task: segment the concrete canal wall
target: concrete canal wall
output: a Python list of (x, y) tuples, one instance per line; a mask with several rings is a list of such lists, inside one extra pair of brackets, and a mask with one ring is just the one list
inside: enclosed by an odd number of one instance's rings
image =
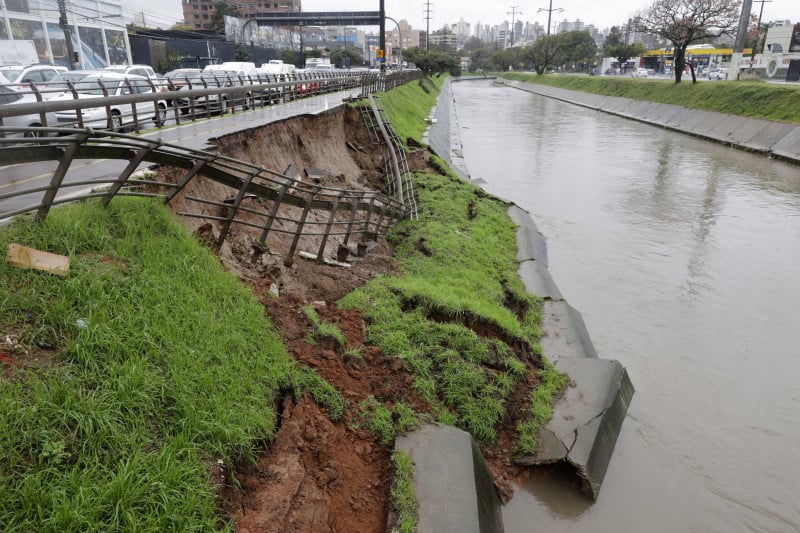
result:
[(800, 163), (800, 126), (774, 121), (744, 117), (716, 112), (685, 108), (681, 106), (636, 100), (621, 97), (607, 96), (531, 83), (508, 80), (500, 80), (504, 85), (555, 99), (688, 134), (742, 149), (780, 158), (796, 163)]
[[(539, 433), (540, 449), (536, 454), (518, 459), (520, 465), (548, 464), (562, 461), (572, 465), (582, 482), (584, 494), (593, 499), (597, 497), (634, 390), (625, 368), (617, 361), (599, 358), (580, 314), (564, 300), (547, 267), (547, 243), (528, 212), (512, 204), (508, 213), (517, 225), (517, 258), (520, 264), (518, 272), (528, 292), (544, 297), (543, 336), (540, 342), (544, 356), (571, 377), (571, 384), (555, 408), (552, 419)], [(464, 432), (443, 426), (428, 426), (398, 440), (395, 446), (413, 455), (415, 466), (414, 481), (419, 503), (419, 531), (423, 533), (438, 531), (441, 523), (460, 516), (459, 531), (494, 533), (503, 531), (500, 504), (482, 458), (470, 436)], [(428, 119), (431, 125), (423, 140), (463, 178), (481, 186), (483, 180), (471, 180), (464, 160), (450, 79), (443, 84), (436, 106)], [(441, 458), (442, 442), (448, 442), (445, 462)], [(465, 78), (464, 83), (481, 78)]]

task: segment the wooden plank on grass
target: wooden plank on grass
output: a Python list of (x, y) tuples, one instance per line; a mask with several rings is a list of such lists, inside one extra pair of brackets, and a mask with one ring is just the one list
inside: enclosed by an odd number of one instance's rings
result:
[(22, 269), (35, 269), (62, 276), (66, 276), (69, 273), (70, 261), (68, 257), (62, 255), (54, 254), (12, 243), (8, 245), (6, 260), (9, 264)]

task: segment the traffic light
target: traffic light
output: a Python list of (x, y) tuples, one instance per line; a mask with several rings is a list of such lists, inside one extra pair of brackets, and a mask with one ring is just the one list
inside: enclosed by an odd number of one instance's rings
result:
[(73, 51), (72, 54), (72, 61), (74, 64), (78, 64), (80, 60), (79, 57), (79, 52), (75, 51)]

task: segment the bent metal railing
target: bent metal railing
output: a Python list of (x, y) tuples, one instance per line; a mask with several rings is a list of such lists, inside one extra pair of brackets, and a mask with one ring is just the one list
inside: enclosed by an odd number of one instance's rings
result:
[[(111, 127), (111, 107), (121, 103), (131, 104), (135, 132), (140, 131), (136, 103), (176, 101), (178, 96), (208, 100), (210, 96), (232, 95), (234, 101), (250, 102), (242, 108), (273, 105), (305, 96), (359, 87), (362, 97), (377, 91), (385, 91), (423, 76), (422, 71), (403, 71), (384, 76), (371, 73), (356, 74), (316, 75), (272, 81), (265, 79), (240, 79), (240, 85), (120, 96), (109, 96), (79, 100), (73, 90), (74, 99), (44, 101), (46, 92), (30, 84), (36, 101), (0, 106), (0, 166), (51, 161), (58, 163), (47, 185), (27, 188), (15, 182), (12, 192), (4, 192), (6, 179), (0, 185), (0, 220), (35, 211), (38, 218), (45, 217), (53, 205), (100, 196), (106, 205), (115, 195), (161, 196), (168, 204), (198, 176), (204, 176), (233, 190), (223, 199), (186, 195), (186, 205), (195, 205), (199, 209), (177, 211), (180, 215), (215, 221), (221, 226), (216, 245), (221, 246), (235, 224), (258, 229), (260, 234), (253, 244), (255, 248), (267, 249), (266, 240), (270, 233), (283, 233), (293, 236), (284, 261), (291, 263), (302, 237), (318, 245), (317, 261), (323, 261), (326, 246), (333, 240), (338, 242), (337, 257), (346, 256), (350, 245), (358, 239), (357, 254), (365, 249), (364, 241), (373, 240), (411, 212), (407, 199), (401, 196), (395, 199), (373, 191), (361, 191), (312, 185), (289, 176), (216, 154), (118, 132), (83, 128), (80, 109), (104, 107)], [(68, 173), (73, 162), (79, 159), (129, 161), (114, 178), (77, 179)], [(3, 119), (27, 114), (41, 117), (41, 124), (48, 124), (47, 115), (65, 109), (75, 109), (78, 122), (67, 127), (25, 126), (13, 127), (3, 126)], [(144, 179), (134, 171), (146, 162), (187, 171), (177, 183), (155, 179)], [(199, 118), (192, 111), (182, 118), (173, 104), (175, 124)], [(264, 210), (245, 205), (249, 196), (272, 206)], [(166, 110), (156, 108), (155, 125), (160, 128), (167, 123), (159, 113)], [(281, 207), (296, 211), (287, 217)]]
[[(341, 189), (312, 184), (251, 164), (216, 154), (131, 135), (88, 129), (46, 128), (46, 133), (57, 136), (18, 139), (0, 138), (0, 165), (50, 161), (58, 162), (48, 185), (25, 188), (15, 188), (14, 192), (0, 194), (0, 219), (35, 212), (38, 219), (45, 218), (53, 206), (82, 199), (101, 198), (104, 205), (116, 196), (157, 196), (169, 203), (201, 175), (225, 187), (225, 192), (205, 197), (200, 196), (204, 187), (194, 187), (191, 194), (183, 194), (184, 205), (197, 207), (177, 211), (179, 215), (216, 222), (220, 231), (215, 243), (220, 247), (236, 224), (257, 230), (258, 236), (252, 243), (254, 248), (268, 250), (266, 239), (271, 232), (291, 235), (291, 244), (284, 258), (286, 265), (293, 263), (301, 237), (319, 245), (316, 255), (317, 262), (325, 261), (325, 248), (333, 237), (338, 243), (336, 258), (346, 257), (353, 242), (357, 245), (356, 256), (366, 249), (365, 241), (371, 241), (408, 215), (408, 208), (401, 203), (376, 191)], [(65, 180), (70, 164), (81, 159), (128, 161), (116, 177), (78, 180)], [(182, 176), (175, 182), (159, 178), (160, 173), (148, 173), (145, 178), (135, 170), (145, 162), (184, 170)], [(2, 207), (12, 198), (26, 202), (11, 209)], [(0, 128), (3, 133), (19, 133), (20, 129)], [(243, 202), (251, 197), (257, 202)], [(286, 207), (294, 212), (287, 216)]]

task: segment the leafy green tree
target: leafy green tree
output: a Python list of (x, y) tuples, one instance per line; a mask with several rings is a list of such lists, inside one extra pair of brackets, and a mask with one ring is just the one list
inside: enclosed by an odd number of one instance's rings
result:
[(620, 65), (621, 73), (624, 73), (624, 68), (625, 64), (629, 59), (641, 56), (641, 54), (645, 51), (645, 47), (642, 44), (636, 43), (628, 45), (628, 44), (621, 43), (619, 44), (609, 46), (607, 43), (604, 49), (604, 53), (606, 57), (616, 58)]
[(547, 70), (552, 68), (555, 63), (554, 61), (558, 56), (561, 46), (561, 40), (558, 35), (541, 36), (531, 45), (524, 49), (524, 59), (529, 62), (535, 72), (540, 75), (544, 74)]
[(480, 50), (485, 48), (485, 44), (482, 40), (477, 37), (473, 36), (466, 40), (462, 47), (462, 51), (469, 54), (475, 51)]
[(219, 34), (223, 34), (225, 31), (225, 23), (224, 18), (225, 16), (240, 17), (241, 15), (235, 5), (226, 1), (221, 1), (214, 4), (214, 10), (209, 21), (204, 27)]
[(419, 62), (422, 57), (427, 53), (425, 49), (420, 47), (411, 47), (403, 50), (403, 57), (404, 61), (411, 63), (417, 64), (419, 67)]
[(591, 64), (595, 61), (597, 53), (597, 45), (589, 32), (585, 31), (572, 31), (559, 34), (559, 38), (561, 42), (560, 52), (555, 61), (558, 64), (563, 64), (581, 66), (582, 69)]
[(364, 61), (362, 53), (358, 50), (352, 47), (344, 47), (346, 48), (336, 50), (331, 53), (331, 62), (338, 68), (348, 68), (352, 66), (358, 66), (363, 65)]
[(296, 60), (296, 56), (294, 51), (290, 49), (284, 49), (281, 54), (281, 58), (285, 64), (295, 64)]
[(488, 48), (484, 47), (475, 49), (469, 54), (470, 60), (470, 71), (487, 70), (491, 70), (489, 63), (490, 52)]
[[(686, 65), (686, 49), (691, 43), (718, 38), (723, 35), (733, 35), (737, 29), (742, 0), (657, 0), (639, 17), (639, 24), (643, 30), (669, 41), (673, 45), (675, 83), (679, 84)], [(693, 66), (692, 71), (693, 82), (696, 82)]]
[(252, 54), (247, 49), (245, 45), (237, 43), (234, 49), (234, 59), (237, 61), (252, 61)]

